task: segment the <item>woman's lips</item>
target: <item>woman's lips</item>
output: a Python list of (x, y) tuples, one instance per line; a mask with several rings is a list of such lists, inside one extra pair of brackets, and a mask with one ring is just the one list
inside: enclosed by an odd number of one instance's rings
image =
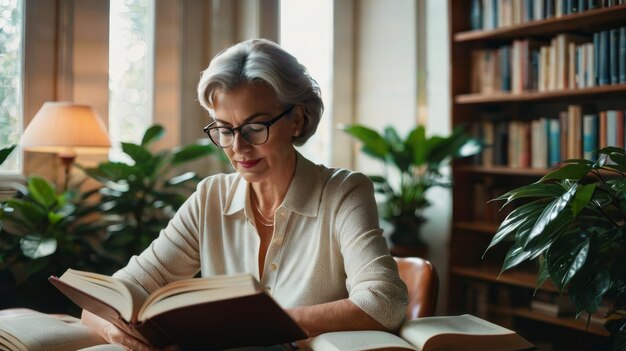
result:
[(255, 165), (259, 163), (260, 159), (255, 159), (257, 160), (238, 161), (237, 161), (239, 165), (245, 169), (249, 169), (255, 166)]

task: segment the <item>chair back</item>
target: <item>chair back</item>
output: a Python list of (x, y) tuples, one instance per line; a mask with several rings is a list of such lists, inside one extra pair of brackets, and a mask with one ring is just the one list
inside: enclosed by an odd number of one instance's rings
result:
[(433, 316), (435, 313), (438, 295), (439, 282), (437, 273), (432, 263), (425, 259), (417, 257), (394, 257), (398, 266), (399, 276), (407, 286), (408, 290), (408, 303), (406, 315), (406, 320), (429, 316)]

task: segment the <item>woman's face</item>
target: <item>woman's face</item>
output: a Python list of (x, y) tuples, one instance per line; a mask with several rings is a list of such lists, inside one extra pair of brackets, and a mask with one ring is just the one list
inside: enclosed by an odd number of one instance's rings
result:
[[(300, 133), (302, 122), (301, 109), (297, 106), (286, 116), (281, 118), (269, 127), (269, 136), (265, 143), (258, 145), (252, 145), (242, 137), (241, 131), (236, 131), (233, 146), (223, 149), (236, 171), (246, 179), (249, 183), (270, 180), (274, 181), (289, 180), (293, 172), (293, 167), (288, 167), (295, 165), (295, 156), (291, 138)], [(231, 91), (217, 90), (213, 97), (216, 125), (236, 128), (245, 123), (270, 121), (290, 107), (280, 104), (274, 90), (265, 84), (245, 84)]]

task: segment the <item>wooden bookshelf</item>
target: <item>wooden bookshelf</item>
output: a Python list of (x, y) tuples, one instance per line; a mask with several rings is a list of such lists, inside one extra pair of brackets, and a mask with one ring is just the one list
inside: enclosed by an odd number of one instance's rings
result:
[(496, 93), (487, 95), (483, 94), (462, 94), (455, 96), (455, 103), (460, 105), (469, 104), (482, 104), (505, 103), (526, 102), (549, 101), (551, 100), (562, 101), (570, 99), (591, 98), (598, 96), (603, 97), (613, 96), (617, 97), (626, 95), (626, 84), (620, 84), (618, 85), (601, 86), (589, 88), (542, 92), (525, 92), (516, 94), (510, 93)]
[(582, 32), (589, 33), (604, 28), (623, 25), (626, 14), (626, 4), (603, 8), (594, 9), (579, 13), (564, 15), (560, 17), (533, 21), (521, 24), (489, 30), (461, 31), (453, 34), (453, 41), (456, 43), (464, 43), (492, 41), (498, 41), (508, 39), (513, 39), (526, 36), (549, 36), (564, 32)]
[[(454, 178), (452, 222), (451, 228), (447, 310), (448, 314), (472, 313), (486, 309), (477, 306), (486, 302), (487, 317), (492, 317), (494, 322), (506, 320), (511, 328), (526, 332), (524, 336), (533, 342), (535, 336), (538, 343), (545, 345), (546, 330), (550, 330), (548, 339), (553, 337), (550, 333), (557, 331), (560, 339), (579, 340), (587, 334), (585, 322), (571, 318), (556, 318), (530, 309), (529, 302), (536, 287), (537, 266), (530, 265), (522, 269), (515, 269), (499, 274), (503, 259), (510, 245), (500, 243), (484, 254), (493, 236), (510, 207), (500, 211), (503, 202), (488, 202), (505, 192), (538, 180), (553, 169), (549, 167), (512, 167), (501, 162), (485, 163), (477, 160), (453, 163), (452, 171)], [(450, 89), (452, 126), (471, 125), (474, 132), (481, 130), (483, 121), (509, 122), (514, 121), (528, 122), (540, 118), (559, 119), (559, 111), (567, 111), (569, 104), (590, 105), (600, 111), (613, 109), (626, 111), (626, 84), (598, 85), (592, 87), (539, 91), (527, 87), (518, 93), (502, 92), (492, 88), (493, 93), (477, 93), (472, 81), (476, 76), (472, 71), (472, 55), (479, 50), (495, 50), (519, 40), (534, 39), (542, 43), (548, 43), (562, 33), (581, 34), (585, 35), (624, 26), (626, 22), (626, 5), (619, 5), (489, 30), (470, 30), (472, 0), (449, 0)], [(587, 331), (595, 337), (594, 342), (606, 343), (608, 332), (601, 325), (593, 324)], [(547, 282), (539, 289), (554, 294), (559, 293), (553, 283)], [(574, 343), (572, 350), (589, 349), (587, 345)], [(507, 296), (506, 306), (501, 306), (500, 296)], [(476, 295), (481, 293), (489, 295), (477, 299)], [(500, 306), (496, 311), (492, 306)]]

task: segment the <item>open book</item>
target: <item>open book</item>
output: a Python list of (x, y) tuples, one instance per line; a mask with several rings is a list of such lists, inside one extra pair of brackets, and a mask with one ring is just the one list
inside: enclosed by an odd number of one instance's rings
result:
[(53, 276), (48, 279), (62, 292), (79, 306), (105, 319), (154, 347), (162, 347), (173, 343), (185, 350), (199, 349), (204, 350), (219, 349), (246, 346), (264, 346), (284, 343), (306, 338), (306, 334), (266, 292), (251, 274), (244, 274), (188, 279), (174, 282), (158, 289), (149, 295), (140, 287), (130, 282), (104, 275), (69, 269), (59, 278)]
[(72, 351), (96, 345), (104, 344), (106, 342), (98, 336), (80, 322), (77, 318), (65, 315), (49, 315), (26, 309), (15, 309), (13, 310), (5, 310), (0, 312), (0, 350), (15, 351)]
[(325, 333), (302, 342), (298, 346), (305, 350), (322, 351), (406, 350), (434, 351), (443, 350), (449, 351), (480, 350), (486, 351), (493, 350), (503, 351), (514, 350), (534, 350), (535, 346), (513, 331), (471, 315), (466, 314), (459, 316), (448, 316), (426, 317), (408, 321), (403, 324), (399, 332), (399, 336), (381, 331), (349, 331)]

